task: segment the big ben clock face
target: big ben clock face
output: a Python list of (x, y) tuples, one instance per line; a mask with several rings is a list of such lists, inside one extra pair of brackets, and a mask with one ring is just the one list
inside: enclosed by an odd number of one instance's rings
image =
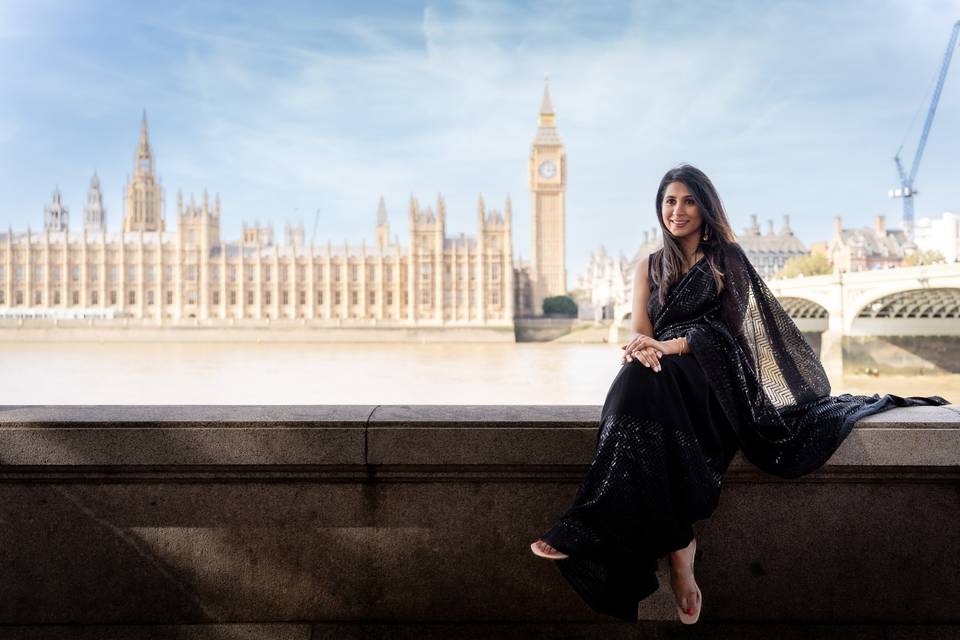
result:
[(541, 162), (538, 169), (538, 172), (541, 177), (545, 179), (550, 179), (554, 177), (557, 173), (557, 169), (556, 164), (550, 160), (546, 160)]

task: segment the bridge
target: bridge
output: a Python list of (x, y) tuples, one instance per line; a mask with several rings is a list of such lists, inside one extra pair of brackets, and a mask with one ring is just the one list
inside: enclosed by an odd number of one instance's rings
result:
[[(772, 279), (765, 282), (804, 333), (821, 333), (820, 352), (824, 365), (832, 376), (841, 372), (843, 363), (842, 340), (843, 336), (960, 336), (960, 263), (951, 263), (781, 279)], [(611, 339), (619, 339), (622, 331), (629, 331), (630, 303), (615, 306), (615, 322), (611, 330)]]

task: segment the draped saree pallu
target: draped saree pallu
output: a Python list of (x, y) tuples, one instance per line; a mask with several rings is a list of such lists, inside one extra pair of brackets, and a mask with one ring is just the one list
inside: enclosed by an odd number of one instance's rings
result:
[(948, 404), (942, 397), (858, 396), (847, 394), (830, 396), (830, 386), (820, 361), (736, 243), (721, 248), (715, 259), (724, 281), (719, 295), (710, 265), (703, 258), (667, 290), (661, 305), (657, 282), (658, 252), (649, 256), (650, 292), (648, 311), (656, 340), (686, 336), (690, 354), (662, 356), (660, 373), (634, 360), (622, 366), (609, 389), (600, 418), (594, 458), (572, 505), (541, 539), (570, 557), (556, 562), (561, 574), (594, 611), (628, 621), (636, 621), (639, 601), (658, 590), (657, 559), (687, 546), (694, 536), (692, 523), (708, 517), (718, 505), (723, 475), (737, 450), (760, 469), (784, 478), (796, 478), (819, 468), (827, 461), (860, 418), (897, 406)]

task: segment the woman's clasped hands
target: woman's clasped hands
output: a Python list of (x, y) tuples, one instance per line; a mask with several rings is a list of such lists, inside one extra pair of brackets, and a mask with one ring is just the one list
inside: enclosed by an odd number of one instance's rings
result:
[(656, 372), (661, 371), (660, 359), (663, 355), (671, 352), (668, 345), (649, 336), (643, 334), (639, 334), (627, 344), (621, 347), (624, 351), (621, 361), (621, 365), (636, 360), (645, 366), (652, 369)]

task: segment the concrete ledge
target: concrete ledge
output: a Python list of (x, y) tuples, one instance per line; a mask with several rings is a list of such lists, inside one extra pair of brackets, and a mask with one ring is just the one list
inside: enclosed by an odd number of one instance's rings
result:
[[(511, 628), (546, 637), (558, 623), (577, 637), (616, 637), (622, 627), (588, 609), (561, 578), (554, 564), (531, 555), (527, 545), (567, 508), (592, 457), (600, 408), (595, 406), (220, 406), (0, 407), (0, 571), (0, 626), (0, 637), (76, 637), (77, 625), (106, 625), (103, 637), (267, 637), (381, 637), (405, 629), (422, 637), (440, 637), (451, 624), (459, 637), (479, 637), (496, 626), (498, 637), (520, 637)], [(720, 505), (710, 520), (698, 522), (698, 580), (704, 592), (703, 629), (744, 631), (727, 637), (761, 637), (777, 622), (780, 638), (818, 636), (789, 635), (803, 624), (856, 625), (866, 637), (897, 637), (899, 625), (938, 624), (945, 635), (957, 631), (960, 523), (960, 406), (894, 409), (861, 421), (827, 465), (802, 479), (784, 480), (763, 473), (738, 456), (729, 471)], [(661, 572), (661, 591), (642, 603), (639, 614), (657, 638), (675, 626), (667, 573)]]
[(234, 465), (361, 465), (365, 463), (364, 428), (374, 407), (350, 406), (320, 407), (92, 406), (0, 407), (0, 469), (22, 466)]
[[(29, 466), (163, 466), (410, 465), (483, 465), (538, 466), (589, 465), (601, 408), (592, 406), (455, 405), (227, 406), (115, 406), (0, 407), (0, 472)], [(927, 466), (948, 470), (960, 468), (960, 407), (952, 406), (899, 408), (862, 420), (824, 468)], [(739, 453), (731, 464), (731, 472), (755, 470)]]

